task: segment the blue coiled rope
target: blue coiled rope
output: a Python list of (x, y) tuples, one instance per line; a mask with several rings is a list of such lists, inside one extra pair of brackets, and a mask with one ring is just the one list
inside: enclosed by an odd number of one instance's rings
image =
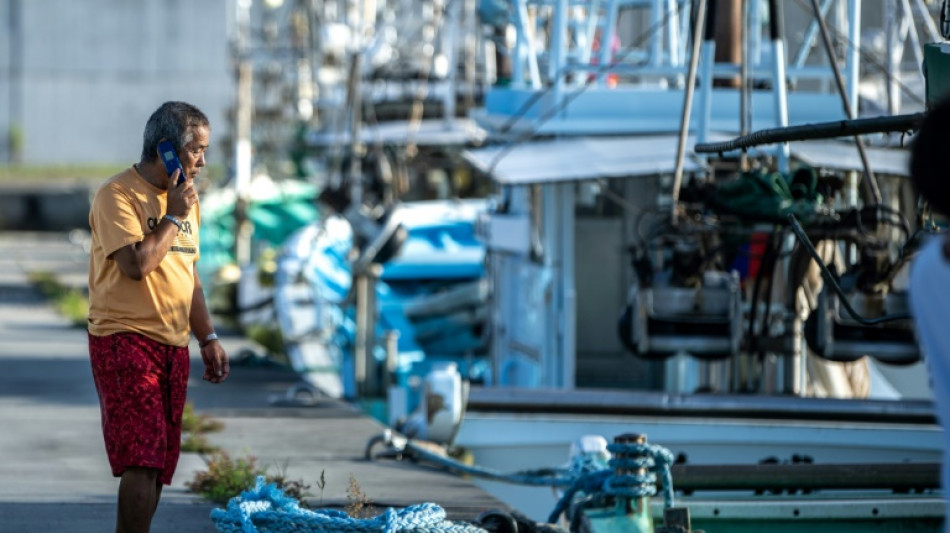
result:
[(226, 509), (213, 509), (210, 517), (220, 533), (315, 533), (319, 532), (386, 533), (486, 533), (485, 530), (468, 523), (447, 521), (444, 509), (432, 502), (412, 505), (400, 510), (389, 508), (374, 518), (360, 519), (351, 517), (341, 510), (331, 509), (312, 510), (301, 508), (297, 500), (288, 496), (273, 483), (268, 484), (262, 476), (257, 478), (255, 486), (230, 500)]

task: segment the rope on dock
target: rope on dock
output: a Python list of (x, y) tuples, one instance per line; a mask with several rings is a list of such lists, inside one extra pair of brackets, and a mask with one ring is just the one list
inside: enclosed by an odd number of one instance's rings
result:
[(658, 494), (657, 477), (661, 482), (665, 509), (674, 507), (674, 491), (671, 468), (675, 458), (671, 451), (661, 446), (644, 442), (617, 442), (607, 445), (607, 450), (613, 454), (605, 465), (597, 457), (583, 456), (572, 458), (571, 469), (552, 468), (518, 472), (507, 474), (461, 462), (434, 452), (388, 430), (381, 435), (372, 438), (368, 443), (365, 454), (366, 458), (371, 460), (378, 456), (372, 451), (377, 444), (386, 444), (389, 448), (385, 455), (399, 459), (410, 458), (418, 462), (425, 461), (455, 473), (515, 484), (549, 486), (565, 490), (547, 520), (548, 524), (555, 524), (574, 502), (575, 496), (584, 495), (585, 499), (601, 496), (629, 499), (650, 497)]
[[(375, 445), (382, 443), (397, 451), (395, 455), (399, 457), (410, 457), (417, 461), (423, 461), (460, 475), (465, 475), (507, 483), (536, 486), (549, 486), (559, 488), (569, 487), (574, 481), (576, 476), (569, 470), (562, 468), (550, 468), (527, 470), (510, 473), (505, 473), (476, 465), (470, 465), (430, 450), (426, 446), (405, 438), (397, 438), (391, 433), (385, 433), (371, 439), (368, 444), (365, 457), (371, 460), (376, 457), (372, 450)], [(395, 453), (390, 449), (389, 454)]]
[(218, 532), (226, 533), (283, 533), (287, 532), (328, 533), (333, 532), (358, 533), (486, 533), (486, 530), (464, 522), (452, 522), (445, 519), (446, 514), (443, 508), (433, 503), (425, 503), (412, 505), (400, 510), (389, 508), (374, 518), (360, 519), (351, 517), (343, 511), (335, 509), (324, 509), (312, 510), (301, 508), (297, 500), (288, 496), (273, 483), (267, 483), (261, 475), (256, 481), (255, 486), (229, 501), (226, 509), (213, 509), (210, 516)]

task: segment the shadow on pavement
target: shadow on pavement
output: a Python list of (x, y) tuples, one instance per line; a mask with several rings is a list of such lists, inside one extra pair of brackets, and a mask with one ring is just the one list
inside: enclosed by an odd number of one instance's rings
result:
[[(110, 503), (9, 503), (0, 503), (0, 530), (14, 532), (81, 532), (108, 531), (112, 529), (103, 526), (113, 524), (115, 519), (115, 505)], [(216, 531), (210, 517), (210, 512), (216, 505), (204, 502), (163, 502), (159, 506), (152, 524), (152, 533), (204, 533)]]
[(0, 398), (9, 397), (21, 397), (42, 404), (64, 403), (73, 406), (91, 405), (99, 406), (89, 362), (85, 359), (70, 358), (66, 359), (50, 358), (2, 357), (0, 361)]

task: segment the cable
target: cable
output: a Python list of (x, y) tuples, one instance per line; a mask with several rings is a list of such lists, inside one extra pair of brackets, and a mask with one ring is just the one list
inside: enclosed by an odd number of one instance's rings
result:
[[(873, 211), (876, 219), (880, 222), (894, 226), (900, 229), (904, 235), (905, 244), (911, 235), (909, 223), (902, 213), (884, 204), (874, 204), (865, 206), (854, 212), (855, 216), (855, 222), (859, 232), (863, 235), (868, 235), (874, 232), (864, 227), (863, 219), (863, 215), (867, 212)], [(881, 218), (882, 213), (889, 216), (885, 218)]]
[(829, 283), (835, 292), (839, 297), (841, 303), (848, 313), (854, 320), (863, 325), (875, 325), (890, 321), (910, 319), (913, 317), (908, 313), (897, 313), (883, 316), (871, 319), (865, 318), (858, 314), (853, 308), (844, 292), (841, 288), (808, 238), (799, 222), (794, 215), (790, 213), (787, 217), (791, 225), (792, 229), (809, 254), (817, 263), (826, 282)]
[[(768, 266), (768, 277), (766, 283), (764, 298), (764, 307), (761, 324), (759, 331), (759, 335), (769, 335), (769, 323), (771, 316), (771, 301), (775, 276), (775, 268), (781, 255), (781, 250), (783, 246), (786, 233), (784, 229), (772, 234), (777, 236), (773, 245), (771, 262)], [(760, 361), (764, 361), (766, 349), (759, 348), (758, 355)]]

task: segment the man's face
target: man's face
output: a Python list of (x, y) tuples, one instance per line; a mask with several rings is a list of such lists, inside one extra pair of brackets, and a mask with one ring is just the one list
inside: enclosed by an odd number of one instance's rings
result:
[(189, 179), (195, 179), (205, 165), (205, 153), (209, 146), (210, 132), (208, 126), (200, 126), (192, 128), (192, 138), (190, 142), (186, 143), (183, 147), (179, 157), (185, 173)]

